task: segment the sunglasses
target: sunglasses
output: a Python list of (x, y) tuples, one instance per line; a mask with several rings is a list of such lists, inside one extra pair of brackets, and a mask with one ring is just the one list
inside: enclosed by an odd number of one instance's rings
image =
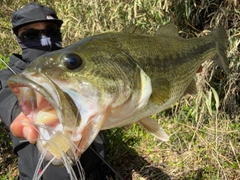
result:
[(32, 39), (40, 39), (42, 35), (43, 34), (48, 37), (52, 37), (52, 36), (60, 34), (60, 28), (56, 27), (58, 26), (49, 25), (44, 29), (40, 30), (32, 28), (30, 28), (20, 34), (18, 37), (21, 41)]

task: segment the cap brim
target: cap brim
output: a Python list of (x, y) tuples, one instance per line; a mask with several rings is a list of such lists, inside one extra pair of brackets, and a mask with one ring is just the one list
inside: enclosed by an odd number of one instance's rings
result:
[(51, 22), (57, 24), (59, 28), (60, 28), (63, 22), (62, 20), (58, 19), (45, 19), (43, 20), (37, 20), (29, 21), (25, 23), (18, 26), (14, 26), (16, 27), (12, 28), (13, 32), (17, 35), (19, 29), (22, 27), (32, 23), (41, 22)]

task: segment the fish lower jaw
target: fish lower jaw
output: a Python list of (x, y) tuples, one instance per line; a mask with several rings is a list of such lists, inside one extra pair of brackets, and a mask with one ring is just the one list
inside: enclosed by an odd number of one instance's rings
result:
[[(53, 137), (48, 141), (43, 144), (41, 141), (38, 141), (37, 145), (38, 149), (42, 155), (43, 159), (50, 162), (54, 165), (57, 166), (64, 166), (64, 161), (71, 165), (73, 164), (75, 158), (74, 157), (71, 152), (71, 147), (69, 142), (61, 132), (61, 131), (56, 132)], [(70, 157), (69, 155), (70, 153)]]
[(58, 166), (62, 166), (64, 162), (63, 163), (63, 159), (65, 161), (67, 160), (69, 164), (73, 164), (74, 161), (75, 163), (76, 156), (74, 153), (74, 149), (72, 141), (68, 138), (66, 134), (63, 133), (62, 128), (61, 128), (57, 130), (56, 129), (53, 135), (50, 135), (46, 133), (44, 133), (44, 140), (39, 139), (37, 143), (38, 148), (40, 152), (44, 155), (44, 159), (47, 161), (51, 161), (52, 164)]
[(62, 166), (64, 161), (68, 160), (68, 163), (73, 164), (73, 163), (76, 158), (76, 156), (74, 152), (76, 149), (74, 144), (79, 143), (81, 140), (82, 136), (77, 134), (76, 129), (69, 127), (67, 127), (60, 123), (59, 119), (58, 118), (56, 110), (51, 106), (48, 106), (36, 112), (34, 121), (37, 125), (38, 126), (39, 138), (37, 142), (37, 145), (39, 150), (42, 154), (46, 153), (45, 158), (43, 158), (47, 161), (51, 161), (54, 165), (58, 166)]

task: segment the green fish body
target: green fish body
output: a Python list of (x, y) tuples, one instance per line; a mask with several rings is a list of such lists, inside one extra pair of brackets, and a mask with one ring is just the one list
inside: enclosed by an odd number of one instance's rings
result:
[[(148, 117), (162, 111), (172, 105), (184, 95), (196, 93), (196, 84), (194, 78), (196, 73), (203, 62), (209, 59), (215, 60), (220, 67), (227, 73), (229, 72), (226, 55), (226, 49), (227, 37), (224, 28), (219, 28), (206, 36), (197, 38), (185, 39), (180, 37), (176, 28), (172, 25), (161, 26), (155, 36), (131, 32), (107, 33), (91, 36), (84, 39), (64, 49), (46, 54), (38, 58), (21, 74), (11, 77), (9, 81), (9, 86), (17, 96), (22, 108), (29, 117), (30, 112), (29, 107), (38, 107), (34, 109), (42, 109), (37, 105), (40, 104), (38, 98), (39, 94), (55, 108), (58, 116), (59, 122), (62, 126), (62, 132), (78, 146), (77, 156), (81, 155), (88, 147), (101, 129), (106, 129), (118, 127), (137, 122), (149, 132), (165, 142), (170, 138), (154, 119)], [(28, 102), (29, 96), (36, 101), (34, 105)], [(24, 99), (22, 94), (29, 94)], [(38, 140), (38, 144), (45, 143)], [(35, 93), (37, 96), (31, 95)]]

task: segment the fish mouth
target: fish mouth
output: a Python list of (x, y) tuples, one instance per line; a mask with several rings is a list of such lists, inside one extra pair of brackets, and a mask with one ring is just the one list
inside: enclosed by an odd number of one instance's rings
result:
[[(17, 97), (20, 106), (22, 110), (25, 115), (32, 123), (36, 129), (38, 133), (38, 138), (34, 140), (37, 144), (38, 150), (43, 154), (46, 161), (51, 161), (53, 165), (62, 166), (64, 157), (64, 161), (68, 160), (71, 164), (75, 162), (77, 148), (75, 144), (79, 144), (81, 140), (81, 135), (76, 135), (77, 129), (79, 126), (81, 119), (79, 112), (75, 104), (68, 94), (64, 92), (51, 80), (43, 74), (19, 74), (16, 76), (12, 76), (8, 82), (8, 86)], [(75, 142), (71, 141), (74, 136)]]

